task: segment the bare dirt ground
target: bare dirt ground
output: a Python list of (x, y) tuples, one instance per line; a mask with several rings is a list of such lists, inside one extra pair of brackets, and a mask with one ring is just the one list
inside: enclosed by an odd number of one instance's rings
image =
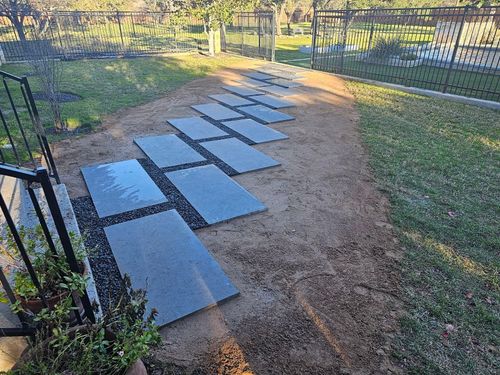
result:
[[(255, 146), (283, 164), (279, 167), (237, 176), (236, 180), (268, 206), (268, 211), (195, 231), (242, 293), (239, 297), (184, 319), (161, 330), (165, 343), (154, 353), (158, 360), (177, 363), (190, 369), (203, 368), (210, 374), (362, 374), (401, 372), (389, 362), (390, 340), (397, 332), (397, 319), (401, 306), (398, 296), (398, 262), (400, 251), (388, 220), (388, 203), (376, 187), (367, 163), (367, 155), (361, 144), (353, 98), (340, 79), (318, 72), (307, 73), (306, 87), (300, 89), (301, 94), (292, 98), (298, 106), (284, 111), (295, 116), (297, 120), (272, 126), (290, 136), (289, 140)], [(110, 116), (98, 132), (62, 142), (55, 146), (56, 163), (72, 197), (89, 195), (78, 170), (81, 165), (145, 157), (132, 142), (134, 136), (175, 132), (164, 122), (167, 118), (196, 114), (188, 105), (209, 102), (206, 95), (223, 92), (220, 85), (238, 77), (238, 73), (256, 62), (246, 64), (192, 82), (160, 99), (140, 107), (127, 109)]]

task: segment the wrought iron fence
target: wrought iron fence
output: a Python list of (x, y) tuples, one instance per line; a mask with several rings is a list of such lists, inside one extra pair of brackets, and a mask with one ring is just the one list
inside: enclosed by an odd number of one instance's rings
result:
[(315, 15), (311, 56), (311, 64), (312, 68), (351, 76), (416, 87), (460, 95), (496, 101), (500, 101), (500, 6), (481, 7), (467, 7), (413, 8), (389, 9), (359, 9), (318, 11)]
[(242, 12), (235, 15), (231, 24), (222, 25), (221, 36), (221, 49), (226, 52), (234, 53), (246, 56), (261, 58), (274, 62), (275, 48), (275, 21), (273, 13), (265, 12)]
[(145, 55), (172, 52), (185, 52), (207, 48), (208, 44), (202, 21), (196, 18), (168, 12), (77, 12), (59, 12), (36, 14), (21, 14), (9, 17), (0, 13), (0, 43), (2, 58), (7, 62), (23, 61), (43, 49), (46, 55), (48, 50), (53, 57), (66, 58), (129, 56)]
[[(53, 255), (57, 257), (63, 256), (72, 272), (83, 272), (76, 258), (70, 235), (67, 230), (48, 172), (45, 168), (39, 168), (35, 171), (5, 164), (0, 166), (0, 176), (7, 176), (11, 178), (18, 179), (25, 185), (48, 247)], [(44, 276), (37, 273), (28, 253), (26, 241), (21, 234), (13, 218), (10, 207), (0, 191), (0, 208), (8, 230), (13, 238), (13, 243), (20, 255), (24, 266), (34, 286), (38, 292), (41, 303), (44, 308), (52, 308), (43, 292), (40, 279)], [(88, 295), (85, 290), (81, 296), (75, 293), (71, 295), (75, 312), (71, 316), (77, 324), (81, 324), (85, 318), (93, 322), (95, 318), (93, 309)], [(17, 314), (21, 324), (21, 327), (0, 327), (0, 336), (24, 336), (33, 335), (37, 323), (24, 311), (18, 311)], [(19, 299), (12, 289), (8, 274), (4, 273), (4, 268), (0, 265), (0, 282), (11, 305), (15, 304)], [(48, 223), (33, 186), (40, 186), (43, 193), (39, 195), (46, 200), (48, 210), (47, 215), (52, 219), (55, 229), (55, 234), (49, 230)], [(56, 248), (56, 241), (62, 246), (62, 253)]]
[(43, 165), (47, 168), (50, 177), (52, 177), (59, 183), (59, 178), (57, 170), (48, 142), (28, 80), (26, 77), (19, 77), (0, 70), (2, 82), (0, 89), (0, 164), (6, 164), (14, 166), (29, 168), (35, 170)]

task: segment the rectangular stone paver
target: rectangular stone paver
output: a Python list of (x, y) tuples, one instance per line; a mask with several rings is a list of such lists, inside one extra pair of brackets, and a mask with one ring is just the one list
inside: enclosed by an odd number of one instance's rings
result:
[(231, 106), (238, 107), (236, 106), (250, 105), (254, 103), (252, 102), (239, 96), (232, 94), (217, 94), (215, 95), (209, 95), (209, 97), (213, 99), (228, 105)]
[(266, 81), (257, 80), (250, 78), (246, 78), (242, 80), (238, 80), (237, 82), (251, 87), (259, 87), (268, 86), (272, 84)]
[(200, 144), (206, 149), (238, 172), (242, 173), (259, 170), (279, 165), (280, 163), (261, 152), (241, 141), (235, 138), (227, 138), (227, 139), (204, 142)]
[(206, 104), (194, 105), (190, 106), (197, 111), (215, 120), (223, 120), (239, 118), (244, 117), (244, 116), (232, 110), (217, 103), (208, 103)]
[(234, 93), (243, 96), (249, 96), (260, 95), (264, 94), (264, 93), (251, 88), (240, 85), (229, 85), (227, 86), (223, 86), (223, 89)]
[(160, 168), (170, 167), (207, 160), (175, 135), (171, 134), (171, 135), (154, 136), (137, 138), (133, 140), (151, 160)]
[(208, 224), (212, 224), (238, 217), (266, 210), (266, 207), (257, 199), (218, 168), (213, 165), (185, 169), (166, 173), (167, 178), (172, 182), (181, 193), (204, 219)]
[(260, 80), (266, 80), (270, 79), (275, 78), (274, 76), (267, 74), (259, 72), (250, 72), (246, 73), (242, 73), (242, 75), (243, 75), (250, 78)]
[(261, 124), (252, 119), (243, 119), (237, 120), (223, 122), (222, 124), (226, 126), (247, 138), (256, 143), (262, 143), (274, 141), (279, 140), (288, 139), (288, 136), (282, 133), (267, 126)]
[(137, 160), (127, 160), (125, 161), (86, 167), (83, 167), (81, 170), (88, 189), (97, 211), (100, 218), (117, 214), (166, 202), (168, 200), (142, 167)]
[(291, 102), (285, 99), (276, 97), (272, 95), (257, 95), (259, 96), (255, 96), (249, 97), (249, 98), (258, 102), (264, 104), (269, 107), (276, 109), (294, 107), (295, 105)]
[(158, 312), (155, 322), (160, 326), (168, 324), (202, 309), (216, 304), (236, 295), (239, 293), (216, 261), (180, 216), (175, 209), (106, 227), (104, 230), (122, 276), (129, 274), (133, 288), (147, 290), (147, 311), (155, 308)]
[(268, 81), (269, 82), (275, 85), (281, 86), (287, 88), (293, 88), (300, 87), (304, 86), (304, 84), (300, 82), (281, 78), (276, 78)]
[(187, 118), (170, 119), (166, 121), (192, 139), (197, 140), (202, 139), (206, 139), (224, 136), (227, 136), (228, 134), (209, 122), (204, 119), (200, 117), (189, 117)]
[(279, 96), (290, 96), (299, 94), (298, 92), (292, 89), (286, 88), (280, 86), (274, 85), (270, 86), (262, 87), (260, 89), (265, 92)]
[(273, 123), (291, 120), (295, 118), (289, 115), (269, 108), (263, 105), (258, 105), (251, 106), (245, 107), (241, 107), (241, 110), (251, 116), (261, 120), (266, 123)]

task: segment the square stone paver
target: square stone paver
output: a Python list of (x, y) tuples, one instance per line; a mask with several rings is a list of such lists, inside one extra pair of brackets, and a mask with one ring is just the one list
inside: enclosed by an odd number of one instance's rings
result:
[(249, 96), (260, 95), (264, 94), (264, 93), (251, 88), (240, 85), (229, 85), (227, 86), (223, 86), (223, 89), (234, 93), (243, 96)]
[(265, 211), (266, 207), (257, 199), (218, 168), (213, 165), (203, 166), (165, 173), (167, 177), (176, 187), (208, 224), (212, 224), (253, 213)]
[(235, 138), (228, 138), (221, 140), (209, 141), (201, 143), (202, 146), (225, 163), (240, 173), (242, 173), (259, 170), (279, 165), (280, 163), (261, 152), (241, 141)]
[(227, 136), (228, 134), (209, 122), (204, 119), (200, 117), (189, 117), (187, 118), (170, 119), (166, 121), (192, 139), (197, 140), (202, 139), (206, 139), (224, 136)]
[(262, 143), (274, 141), (279, 140), (288, 139), (288, 136), (282, 133), (267, 126), (261, 124), (252, 119), (243, 119), (237, 120), (223, 122), (222, 124), (228, 127), (234, 131), (242, 135), (247, 138), (256, 143)]
[(276, 97), (272, 95), (257, 95), (259, 96), (255, 96), (249, 97), (249, 98), (258, 102), (264, 104), (269, 107), (276, 109), (294, 107), (295, 105), (291, 102), (285, 99)]
[(254, 103), (240, 96), (239, 96), (232, 94), (217, 94), (215, 95), (209, 95), (209, 97), (213, 99), (228, 105), (231, 106), (238, 107), (236, 106), (250, 105)]
[(280, 86), (274, 85), (270, 86), (262, 87), (260, 89), (265, 92), (279, 96), (290, 96), (299, 94), (298, 92), (292, 89), (286, 88)]
[(175, 135), (169, 135), (153, 136), (137, 138), (133, 140), (151, 160), (160, 168), (170, 167), (207, 160)]
[(216, 261), (180, 216), (176, 210), (171, 210), (110, 226), (104, 229), (121, 274), (130, 276), (133, 289), (146, 289), (148, 313), (154, 307), (158, 312), (155, 323), (160, 326), (171, 323), (202, 309), (216, 304), (236, 295), (239, 293)]
[(270, 79), (275, 78), (274, 76), (267, 74), (259, 72), (249, 72), (247, 73), (242, 73), (242, 75), (253, 79), (260, 80), (266, 80)]
[(239, 118), (244, 117), (244, 116), (220, 104), (216, 103), (208, 103), (206, 104), (194, 105), (190, 106), (197, 111), (215, 120), (223, 120)]
[(251, 116), (261, 120), (266, 123), (273, 123), (291, 120), (295, 118), (289, 115), (269, 108), (263, 105), (258, 105), (251, 106), (245, 107), (241, 107), (241, 110)]
[(98, 214), (100, 218), (117, 214), (166, 202), (168, 200), (142, 167), (137, 160), (127, 160), (118, 162), (93, 166), (85, 167), (81, 169), (83, 176)]

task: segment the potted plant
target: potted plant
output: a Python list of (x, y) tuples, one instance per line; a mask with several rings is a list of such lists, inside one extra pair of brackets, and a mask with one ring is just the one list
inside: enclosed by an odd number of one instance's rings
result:
[(40, 374), (69, 375), (144, 375), (148, 373), (141, 360), (148, 352), (150, 347), (161, 340), (154, 319), (155, 313), (154, 309), (145, 320), (146, 296), (144, 291), (131, 289), (129, 279), (125, 278), (127, 291), (114, 308), (110, 309), (98, 322), (75, 327), (71, 327), (63, 318), (72, 305), (69, 298), (60, 303), (55, 310), (43, 309), (37, 318), (43, 328), (38, 333), (31, 348), (24, 353), (16, 365), (8, 374), (14, 375), (36, 375)]
[[(59, 240), (54, 240), (55, 252), (49, 246), (40, 225), (33, 229), (21, 228), (19, 234), (23, 243), (41, 287), (41, 292), (49, 308), (51, 308), (74, 292), (80, 294), (85, 290), (87, 283), (87, 277), (84, 262), (86, 251), (82, 239), (70, 234), (72, 240), (75, 256), (80, 266), (80, 272), (73, 272), (70, 268)], [(12, 236), (10, 234), (0, 239), (0, 252), (7, 263), (3, 268), (11, 280), (14, 293), (17, 299), (14, 309), (21, 310), (32, 315), (38, 314), (44, 306), (39, 291), (36, 287), (30, 275)], [(0, 295), (0, 301), (6, 302), (6, 295)]]

